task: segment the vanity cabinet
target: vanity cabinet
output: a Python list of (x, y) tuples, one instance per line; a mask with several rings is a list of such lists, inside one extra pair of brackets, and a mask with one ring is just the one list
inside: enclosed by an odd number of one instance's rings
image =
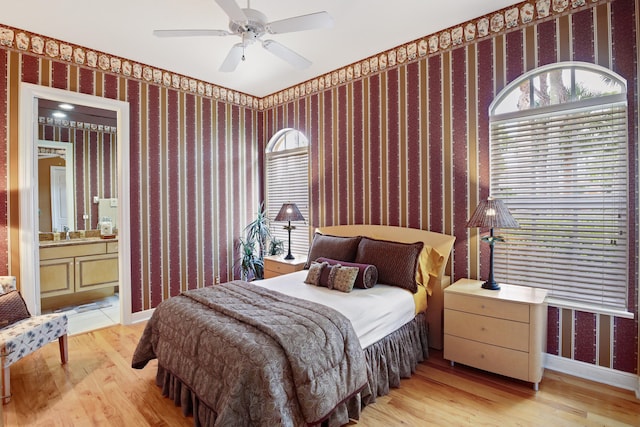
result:
[(44, 260), (40, 260), (40, 288), (41, 296), (47, 297), (72, 293), (75, 291), (75, 274), (74, 270), (75, 260), (73, 257), (60, 258)]
[(90, 241), (86, 242), (65, 242), (40, 247), (40, 290), (42, 298), (71, 294), (86, 291), (118, 286), (118, 263), (117, 242)]

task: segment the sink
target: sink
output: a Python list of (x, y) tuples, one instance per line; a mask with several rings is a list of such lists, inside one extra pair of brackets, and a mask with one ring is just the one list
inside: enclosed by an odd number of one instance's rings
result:
[(73, 238), (69, 240), (50, 240), (40, 241), (40, 247), (55, 246), (78, 244), (92, 242), (102, 242), (106, 240), (99, 237), (83, 237), (81, 238)]

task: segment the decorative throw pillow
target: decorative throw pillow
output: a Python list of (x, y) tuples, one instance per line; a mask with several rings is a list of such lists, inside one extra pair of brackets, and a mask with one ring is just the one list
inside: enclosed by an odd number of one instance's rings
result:
[(329, 263), (323, 262), (312, 262), (309, 269), (307, 276), (304, 283), (310, 284), (316, 286), (320, 286), (320, 277), (322, 272)]
[(335, 278), (337, 274), (341, 267), (341, 264), (337, 264), (330, 267), (326, 267), (330, 270), (329, 272), (327, 284), (328, 289), (333, 289), (333, 286)]
[(311, 261), (315, 260), (320, 257), (325, 257), (342, 261), (354, 262), (359, 242), (361, 237), (344, 237), (328, 235), (324, 235), (319, 233), (315, 233), (308, 255), (308, 260), (305, 269), (309, 268)]
[(424, 246), (419, 257), (418, 266), (416, 274), (416, 281), (427, 288), (429, 295), (433, 292), (430, 286), (431, 277), (437, 278), (440, 274), (444, 260), (444, 257), (434, 248)]
[(354, 287), (365, 289), (372, 288), (377, 283), (378, 277), (378, 272), (375, 265), (367, 264), (362, 264), (345, 262), (323, 257), (319, 257), (315, 262), (325, 262), (330, 265), (341, 264), (342, 266), (353, 267), (357, 267), (359, 271), (355, 281)]
[(372, 264), (376, 266), (378, 271), (378, 279), (379, 283), (396, 286), (407, 289), (414, 293), (417, 292), (416, 271), (419, 256), (423, 247), (423, 242), (409, 243), (411, 244), (374, 239), (363, 237), (359, 244), (355, 263)]
[(10, 325), (19, 321), (30, 317), (30, 314), (27, 308), (26, 304), (18, 291), (11, 291), (0, 295), (0, 328)]
[(359, 271), (358, 267), (352, 267), (340, 266), (339, 264), (332, 267), (332, 273), (329, 277), (329, 288), (338, 290), (347, 293), (351, 292), (354, 286), (355, 281)]

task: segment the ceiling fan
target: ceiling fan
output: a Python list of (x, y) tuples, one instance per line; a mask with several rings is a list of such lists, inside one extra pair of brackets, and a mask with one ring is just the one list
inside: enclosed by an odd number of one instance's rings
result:
[(325, 11), (302, 15), (271, 22), (268, 22), (266, 16), (261, 12), (250, 7), (250, 0), (247, 0), (247, 8), (240, 8), (234, 0), (214, 0), (229, 17), (229, 30), (201, 29), (156, 30), (152, 33), (158, 37), (220, 36), (236, 35), (241, 37), (241, 42), (234, 45), (219, 68), (221, 72), (233, 72), (241, 61), (245, 59), (245, 49), (256, 41), (260, 41), (263, 48), (297, 68), (302, 69), (309, 67), (312, 62), (273, 39), (262, 40), (264, 34), (278, 34), (330, 27), (333, 25), (333, 18)]

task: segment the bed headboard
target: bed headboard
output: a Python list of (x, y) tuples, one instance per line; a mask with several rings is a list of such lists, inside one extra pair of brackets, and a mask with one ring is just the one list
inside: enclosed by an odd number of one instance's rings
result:
[(377, 239), (411, 243), (422, 241), (426, 245), (437, 250), (444, 258), (436, 283), (428, 300), (427, 319), (429, 330), (429, 346), (442, 350), (443, 337), (442, 333), (443, 311), (443, 287), (448, 286), (449, 280), (443, 280), (444, 272), (455, 241), (455, 236), (418, 229), (394, 226), (376, 225), (341, 225), (337, 226), (320, 227), (316, 229), (321, 233), (330, 235), (350, 237), (355, 236), (365, 236)]

